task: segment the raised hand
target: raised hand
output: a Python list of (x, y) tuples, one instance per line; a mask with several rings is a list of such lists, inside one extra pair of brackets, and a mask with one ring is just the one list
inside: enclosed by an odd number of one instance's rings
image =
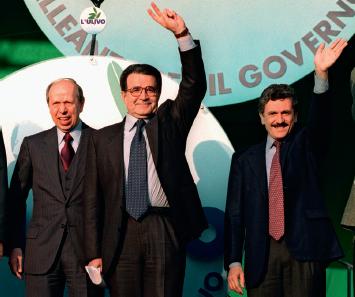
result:
[(320, 44), (320, 45), (317, 50), (314, 58), (315, 70), (318, 76), (322, 78), (327, 78), (327, 73), (328, 69), (332, 66), (341, 54), (343, 50), (347, 45), (347, 41), (344, 39), (339, 38), (337, 39), (331, 43), (329, 47), (326, 47), (324, 43)]
[(150, 7), (147, 11), (149, 15), (150, 15), (152, 19), (165, 28), (171, 31), (175, 34), (178, 34), (184, 31), (186, 28), (183, 18), (174, 11), (170, 9), (164, 9), (162, 12), (154, 2), (151, 3), (151, 9)]

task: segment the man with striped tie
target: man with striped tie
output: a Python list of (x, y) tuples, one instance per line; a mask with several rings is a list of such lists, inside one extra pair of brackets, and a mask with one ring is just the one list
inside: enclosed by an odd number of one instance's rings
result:
[[(83, 109), (85, 101), (82, 88), (73, 78), (61, 78), (51, 82), (47, 88), (46, 95), (49, 111), (55, 126), (50, 129), (28, 137), (24, 137), (11, 181), (8, 203), (9, 241), (9, 248), (11, 252), (9, 261), (10, 269), (18, 279), (25, 278), (26, 297), (54, 297), (63, 296), (66, 285), (70, 296), (101, 296), (103, 292), (89, 281), (84, 269), (83, 234), (83, 178), (85, 174), (85, 163), (89, 137), (94, 130), (80, 120), (79, 116)], [(26, 214), (26, 200), (31, 189), (33, 193), (33, 208), (32, 217), (25, 236)]]

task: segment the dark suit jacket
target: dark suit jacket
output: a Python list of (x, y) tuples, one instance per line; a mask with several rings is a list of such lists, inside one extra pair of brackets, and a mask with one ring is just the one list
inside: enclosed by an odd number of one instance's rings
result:
[[(342, 257), (343, 255), (325, 207), (325, 202), (320, 190), (318, 176), (318, 162), (326, 147), (329, 118), (329, 92), (319, 95), (314, 95), (309, 112), (309, 122), (306, 128), (295, 126), (291, 132), (282, 142), (280, 160), (282, 169), (285, 203), (285, 239), (288, 249), (295, 259), (302, 261), (320, 261), (325, 262)], [(246, 285), (250, 288), (258, 286), (265, 276), (269, 252), (268, 217), (268, 192), (265, 157), (265, 141), (251, 148), (239, 156), (233, 155), (230, 173), (226, 207), (225, 254), (225, 265), (227, 270), (230, 263), (235, 262), (242, 262), (243, 248), (245, 251), (245, 273)]]
[[(200, 47), (198, 46), (191, 50), (180, 53), (182, 64), (182, 79), (176, 101), (168, 100), (159, 107), (156, 114), (146, 126), (147, 137), (160, 181), (168, 200), (172, 214), (172, 222), (179, 239), (184, 243), (198, 237), (207, 225), (199, 197), (185, 157), (186, 140), (190, 129), (197, 114), (206, 90), (205, 74)], [(88, 260), (103, 256), (103, 271), (107, 273), (117, 255), (122, 237), (125, 204), (124, 199), (124, 171), (123, 142), (124, 122), (103, 128), (92, 136), (93, 144), (88, 155), (88, 166), (86, 178), (85, 211), (85, 239)]]
[[(82, 220), (83, 190), (83, 183), (85, 171), (88, 140), (93, 129), (83, 123), (79, 146), (74, 158), (78, 158), (77, 163), (77, 170), (69, 195), (65, 195), (60, 181), (58, 142), (56, 127), (28, 137), (24, 138), (12, 178), (10, 187), (9, 200), (9, 220), (11, 225), (10, 244), (11, 248), (25, 248), (25, 272), (33, 274), (40, 274), (47, 273), (54, 261), (62, 239), (64, 231), (67, 227), (69, 237), (72, 241), (78, 258), (83, 261), (83, 224)], [(32, 218), (29, 224), (26, 237), (25, 235), (26, 213), (26, 201), (30, 188), (33, 192), (33, 207)]]
[(4, 144), (2, 132), (1, 127), (0, 128), (0, 242), (4, 242), (5, 230), (5, 201), (8, 188), (7, 169), (6, 152)]

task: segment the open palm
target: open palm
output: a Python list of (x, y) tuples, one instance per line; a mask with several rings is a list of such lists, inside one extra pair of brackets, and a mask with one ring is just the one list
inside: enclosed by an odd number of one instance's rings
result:
[(347, 41), (339, 38), (332, 42), (329, 47), (325, 47), (325, 44), (323, 43), (319, 46), (316, 52), (314, 59), (314, 63), (316, 67), (316, 69), (322, 72), (324, 72), (328, 70), (335, 62), (338, 58), (347, 44)]

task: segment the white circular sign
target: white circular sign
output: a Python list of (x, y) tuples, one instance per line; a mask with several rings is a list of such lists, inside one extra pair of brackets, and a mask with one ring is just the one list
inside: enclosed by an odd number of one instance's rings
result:
[(82, 29), (86, 32), (90, 34), (96, 34), (100, 32), (105, 28), (107, 20), (105, 13), (100, 8), (94, 7), (89, 7), (85, 9), (81, 12), (80, 19), (80, 25)]

